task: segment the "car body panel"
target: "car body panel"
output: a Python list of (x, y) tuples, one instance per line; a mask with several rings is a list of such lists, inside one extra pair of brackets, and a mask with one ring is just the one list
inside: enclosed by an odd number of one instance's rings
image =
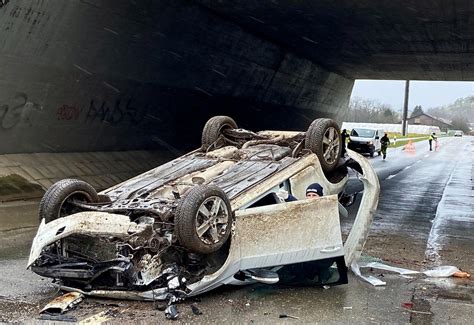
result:
[(240, 270), (255, 268), (261, 268), (302, 262), (343, 255), (343, 249), (337, 203), (337, 196), (333, 195), (311, 200), (303, 200), (236, 211), (236, 233), (235, 237), (240, 247)]

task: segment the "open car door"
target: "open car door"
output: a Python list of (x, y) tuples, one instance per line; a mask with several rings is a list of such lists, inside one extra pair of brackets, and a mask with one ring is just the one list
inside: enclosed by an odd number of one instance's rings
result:
[(240, 271), (286, 265), (335, 257), (343, 259), (344, 253), (341, 235), (336, 194), (316, 199), (295, 201), (239, 210), (235, 214), (235, 231), (233, 235), (228, 257), (224, 265), (215, 273), (204, 277), (201, 281), (187, 286), (191, 291), (190, 296), (204, 292), (223, 284), (235, 283), (234, 275)]
[(290, 202), (259, 207), (236, 211), (236, 222), (234, 244), (239, 247), (240, 263), (240, 270), (277, 266), (342, 256), (344, 255), (339, 219), (337, 195), (333, 195), (315, 199)]

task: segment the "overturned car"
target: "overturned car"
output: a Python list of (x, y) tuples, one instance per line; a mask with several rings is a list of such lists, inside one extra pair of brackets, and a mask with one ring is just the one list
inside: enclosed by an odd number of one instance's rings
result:
[[(378, 201), (379, 187), (377, 177), (366, 159), (348, 149), (349, 159), (341, 159), (341, 142), (338, 124), (329, 119), (316, 119), (306, 132), (272, 131), (254, 132), (238, 128), (234, 120), (225, 116), (217, 116), (210, 119), (203, 128), (201, 148), (99, 193), (88, 184), (80, 180), (68, 179), (57, 182), (46, 192), (39, 206), (40, 227), (33, 241), (28, 264), (32, 271), (42, 276), (54, 278), (63, 289), (96, 296), (145, 300), (169, 299), (170, 295), (181, 298), (202, 293), (224, 284), (242, 284), (255, 282), (276, 283), (299, 268), (309, 277), (324, 283), (347, 283), (347, 267), (363, 245)], [(343, 246), (339, 219), (340, 201), (346, 204), (354, 198), (343, 193), (348, 177), (348, 167), (354, 168), (365, 185), (362, 201), (353, 227)], [(311, 200), (304, 199), (306, 186), (316, 182), (324, 188), (325, 196)], [(286, 203), (289, 194), (299, 200)], [(322, 277), (329, 267), (333, 274)]]

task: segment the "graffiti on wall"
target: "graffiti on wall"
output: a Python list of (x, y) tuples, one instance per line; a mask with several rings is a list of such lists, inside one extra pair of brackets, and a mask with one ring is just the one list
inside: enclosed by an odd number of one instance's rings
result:
[(80, 108), (73, 106), (71, 106), (64, 104), (57, 109), (57, 120), (64, 121), (78, 120), (80, 116), (82, 110)]
[(42, 107), (40, 104), (29, 101), (26, 93), (18, 93), (14, 95), (13, 100), (12, 99), (13, 104), (2, 104), (0, 101), (0, 127), (3, 129), (10, 129), (16, 126), (21, 122), (31, 125), (31, 120), (32, 114), (36, 111), (41, 111)]
[(144, 119), (148, 110), (148, 106), (137, 107), (133, 105), (132, 99), (123, 100), (118, 98), (113, 105), (109, 105), (106, 101), (99, 101), (91, 100), (85, 119), (85, 123), (92, 123), (98, 121), (114, 125), (122, 123), (129, 123), (132, 125), (140, 124)]
[[(55, 112), (57, 121), (67, 122), (78, 121), (82, 121), (87, 124), (98, 123), (106, 123), (114, 126), (125, 123), (132, 125), (138, 125), (144, 120), (147, 114), (149, 105), (135, 106), (133, 102), (132, 98), (124, 99), (118, 98), (112, 104), (104, 100), (91, 99), (87, 108), (66, 104), (61, 105)], [(10, 100), (4, 101), (0, 101), (0, 128), (5, 130), (14, 128), (22, 123), (32, 127), (33, 115), (43, 110), (43, 108), (40, 104), (30, 101), (26, 93), (16, 93)]]

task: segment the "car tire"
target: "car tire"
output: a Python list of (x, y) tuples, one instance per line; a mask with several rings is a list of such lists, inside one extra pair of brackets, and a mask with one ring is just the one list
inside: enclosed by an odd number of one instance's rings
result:
[(370, 157), (374, 157), (374, 151), (371, 151), (370, 153)]
[(175, 219), (175, 230), (179, 243), (184, 247), (195, 253), (204, 254), (210, 254), (220, 249), (229, 238), (231, 230), (233, 217), (229, 199), (225, 193), (217, 186), (199, 185), (192, 188), (181, 200), (176, 208)]
[(378, 151), (378, 156), (381, 156), (381, 151)]
[(207, 150), (210, 146), (214, 145), (218, 147), (215, 143), (218, 140), (224, 129), (236, 129), (237, 125), (235, 121), (231, 118), (227, 116), (214, 116), (207, 121), (203, 129), (201, 141), (203, 150)]
[(67, 202), (73, 199), (78, 199), (88, 203), (95, 203), (99, 202), (99, 197), (95, 189), (87, 183), (83, 181), (75, 179), (64, 179), (53, 184), (45, 193), (40, 202), (38, 214), (40, 222), (44, 218), (46, 223), (73, 213), (75, 213), (72, 205)]
[(318, 156), (323, 171), (329, 172), (335, 169), (338, 165), (342, 149), (341, 142), (340, 129), (337, 123), (331, 119), (323, 118), (321, 119), (317, 119), (312, 122), (306, 133), (305, 140), (305, 148), (310, 150)]

